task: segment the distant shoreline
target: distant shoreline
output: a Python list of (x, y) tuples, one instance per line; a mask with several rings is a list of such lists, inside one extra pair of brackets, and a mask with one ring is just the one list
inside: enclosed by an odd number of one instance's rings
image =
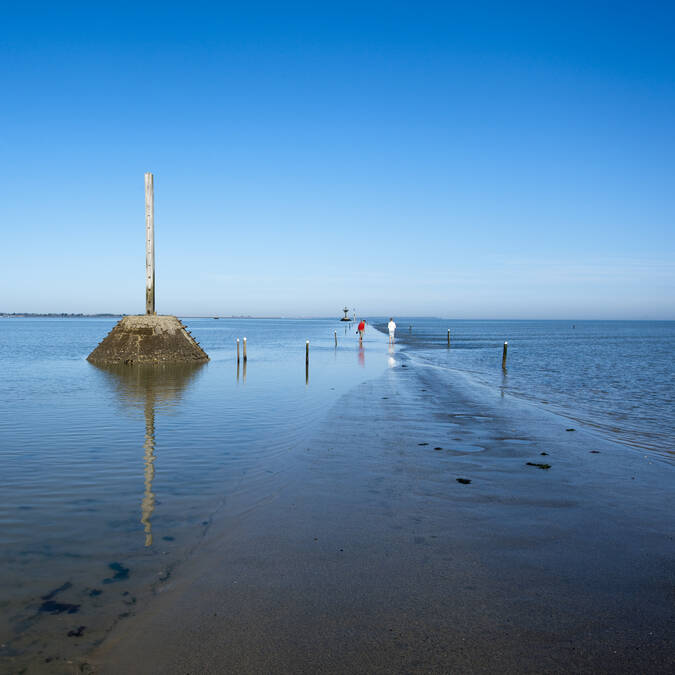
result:
[(113, 318), (122, 317), (122, 314), (104, 313), (89, 314), (81, 313), (33, 313), (24, 312), (20, 313), (0, 313), (0, 318)]

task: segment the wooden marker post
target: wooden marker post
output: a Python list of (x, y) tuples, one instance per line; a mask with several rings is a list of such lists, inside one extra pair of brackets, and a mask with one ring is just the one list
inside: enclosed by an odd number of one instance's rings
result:
[(309, 375), (309, 341), (306, 341), (306, 351), (305, 372), (305, 384), (308, 385)]
[(243, 360), (245, 364), (247, 360), (247, 339), (245, 336), (243, 339)]
[(155, 315), (155, 280), (154, 257), (154, 182), (152, 173), (145, 172), (145, 211), (146, 233), (146, 315)]
[(335, 347), (339, 346), (338, 345), (337, 337), (337, 333), (338, 332), (334, 331), (334, 335)]
[(447, 341), (448, 349), (450, 346), (450, 342), (451, 344), (450, 337), (450, 329), (448, 329), (447, 334)]
[(240, 342), (239, 338), (236, 339), (237, 355), (237, 364), (239, 364), (240, 360)]
[(508, 342), (506, 341), (505, 340), (503, 348), (502, 367), (505, 371), (506, 370), (507, 350)]

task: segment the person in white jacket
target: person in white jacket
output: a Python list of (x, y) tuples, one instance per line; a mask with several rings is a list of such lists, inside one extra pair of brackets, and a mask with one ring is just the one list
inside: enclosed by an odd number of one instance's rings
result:
[(389, 338), (389, 343), (392, 344), (394, 343), (394, 338), (396, 326), (392, 316), (388, 324)]

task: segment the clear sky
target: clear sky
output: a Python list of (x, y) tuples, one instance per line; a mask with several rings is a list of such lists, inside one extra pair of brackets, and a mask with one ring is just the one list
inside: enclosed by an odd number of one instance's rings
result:
[(675, 5), (667, 2), (586, 2), (305, 3), (0, 2), (0, 311), (144, 312), (144, 171), (155, 173), (158, 313), (335, 316), (345, 304), (365, 315), (433, 315), (462, 318), (675, 318)]

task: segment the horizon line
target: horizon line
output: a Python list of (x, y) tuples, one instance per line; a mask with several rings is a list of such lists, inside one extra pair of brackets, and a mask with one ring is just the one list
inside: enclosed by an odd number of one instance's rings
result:
[[(618, 322), (622, 321), (643, 322), (653, 321), (674, 322), (675, 318), (579, 318), (561, 317), (551, 318), (517, 317), (499, 318), (477, 317), (449, 317), (432, 314), (426, 315), (405, 315), (398, 315), (398, 319), (433, 319), (451, 321), (565, 321), (574, 322), (597, 321)], [(341, 317), (329, 315), (248, 315), (190, 314), (179, 313), (174, 315), (189, 319), (210, 319), (214, 320), (227, 319), (260, 320), (334, 320), (341, 323)], [(131, 313), (105, 312), (0, 312), (0, 318), (114, 318), (128, 316), (139, 316), (145, 314)], [(369, 316), (375, 319), (386, 318), (392, 314), (380, 314), (356, 315), (360, 318), (368, 319)]]

